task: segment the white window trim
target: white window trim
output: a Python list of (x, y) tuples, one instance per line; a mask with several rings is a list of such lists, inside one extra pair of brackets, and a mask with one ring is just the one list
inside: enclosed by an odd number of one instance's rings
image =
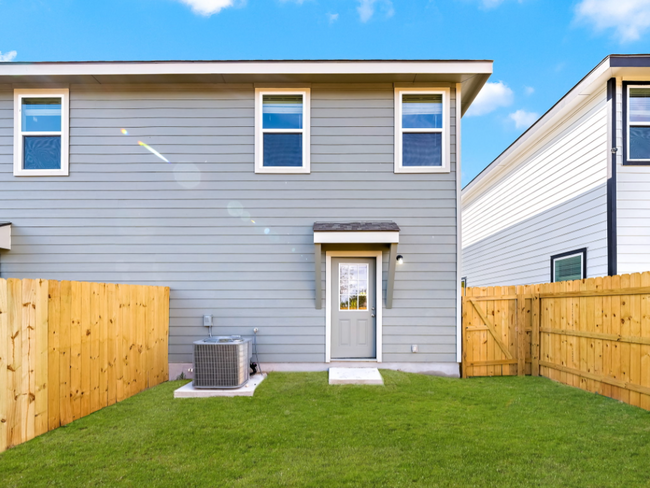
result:
[[(626, 109), (627, 113), (626, 128), (625, 126), (627, 147), (626, 150), (626, 162), (640, 162), (647, 163), (650, 159), (650, 158), (642, 159), (632, 159), (630, 156), (630, 144), (631, 140), (630, 133), (631, 123), (630, 119), (631, 111), (630, 112), (631, 89), (636, 88), (650, 88), (650, 85), (627, 85), (627, 94), (626, 101), (627, 105)], [(634, 122), (633, 125), (636, 126), (641, 126), (650, 127), (650, 122)]]
[(560, 261), (578, 256), (580, 256), (581, 260), (580, 265), (580, 279), (585, 279), (584, 272), (584, 261), (585, 257), (583, 252), (578, 252), (565, 256), (557, 257), (552, 259), (552, 274), (553, 272), (552, 281), (553, 283), (557, 282), (555, 272), (555, 266), (558, 261)]
[[(310, 88), (304, 88), (299, 89), (293, 88), (256, 88), (255, 93), (255, 173), (272, 174), (310, 174)], [(298, 95), (303, 95), (303, 129), (263, 129), (263, 95), (275, 95), (275, 94)], [(264, 133), (295, 133), (301, 131), (303, 138), (302, 143), (303, 153), (302, 155), (303, 163), (302, 167), (267, 167), (263, 166), (263, 137)]]
[[(69, 89), (16, 89), (14, 92), (14, 176), (69, 176)], [(61, 131), (53, 132), (22, 132), (22, 98), (61, 98)], [(28, 170), (23, 168), (23, 135), (39, 136), (50, 135), (60, 135), (61, 139), (61, 169), (42, 169)]]
[[(329, 364), (332, 360), (331, 356), (332, 306), (332, 257), (358, 257), (375, 258), (376, 262), (375, 277), (376, 324), (376, 359), (355, 359), (352, 361), (367, 361), (382, 362), (383, 354), (383, 328), (382, 324), (383, 318), (382, 269), (382, 251), (326, 251), (326, 327), (325, 362)], [(345, 360), (338, 359), (334, 360), (338, 362)]]
[[(394, 165), (394, 173), (450, 173), (450, 142), (449, 138), (450, 130), (450, 88), (395, 88), (395, 98), (394, 103), (395, 121), (394, 148), (395, 146)], [(425, 133), (438, 132), (442, 133), (442, 165), (437, 167), (404, 167), (402, 164), (402, 135), (404, 131), (402, 127), (402, 94), (442, 94), (443, 129), (406, 129), (406, 132), (418, 132)]]

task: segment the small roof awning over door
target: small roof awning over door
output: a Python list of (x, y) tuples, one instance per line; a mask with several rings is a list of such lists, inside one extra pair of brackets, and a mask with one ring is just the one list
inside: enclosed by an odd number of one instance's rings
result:
[(313, 227), (315, 244), (334, 243), (377, 243), (390, 244), (399, 242), (399, 234), (400, 228), (395, 222), (389, 221), (360, 221), (356, 222), (316, 222)]
[(384, 244), (389, 246), (389, 263), (386, 291), (386, 308), (392, 308), (395, 269), (400, 228), (394, 221), (356, 221), (354, 222), (315, 222), (313, 226), (314, 235), (315, 293), (315, 304), (317, 309), (322, 308), (322, 283), (321, 278), (322, 244)]

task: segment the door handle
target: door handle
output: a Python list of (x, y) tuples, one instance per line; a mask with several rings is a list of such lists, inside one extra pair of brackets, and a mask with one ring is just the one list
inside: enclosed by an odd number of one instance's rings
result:
[(371, 313), (371, 317), (374, 318), (375, 316), (374, 312), (372, 315)]

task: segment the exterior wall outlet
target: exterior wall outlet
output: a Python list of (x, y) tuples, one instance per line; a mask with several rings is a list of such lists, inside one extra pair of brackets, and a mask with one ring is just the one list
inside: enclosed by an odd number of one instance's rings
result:
[(213, 324), (213, 319), (212, 315), (204, 315), (203, 318), (203, 326), (207, 327), (211, 327)]
[(411, 348), (411, 352), (413, 353), (417, 353), (418, 351), (418, 345), (412, 345)]

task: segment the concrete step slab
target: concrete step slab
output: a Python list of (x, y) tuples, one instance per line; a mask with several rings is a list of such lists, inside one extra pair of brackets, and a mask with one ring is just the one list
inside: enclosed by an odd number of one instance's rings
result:
[(329, 369), (329, 384), (332, 385), (354, 384), (361, 385), (384, 385), (383, 378), (377, 368), (357, 368), (333, 367)]

